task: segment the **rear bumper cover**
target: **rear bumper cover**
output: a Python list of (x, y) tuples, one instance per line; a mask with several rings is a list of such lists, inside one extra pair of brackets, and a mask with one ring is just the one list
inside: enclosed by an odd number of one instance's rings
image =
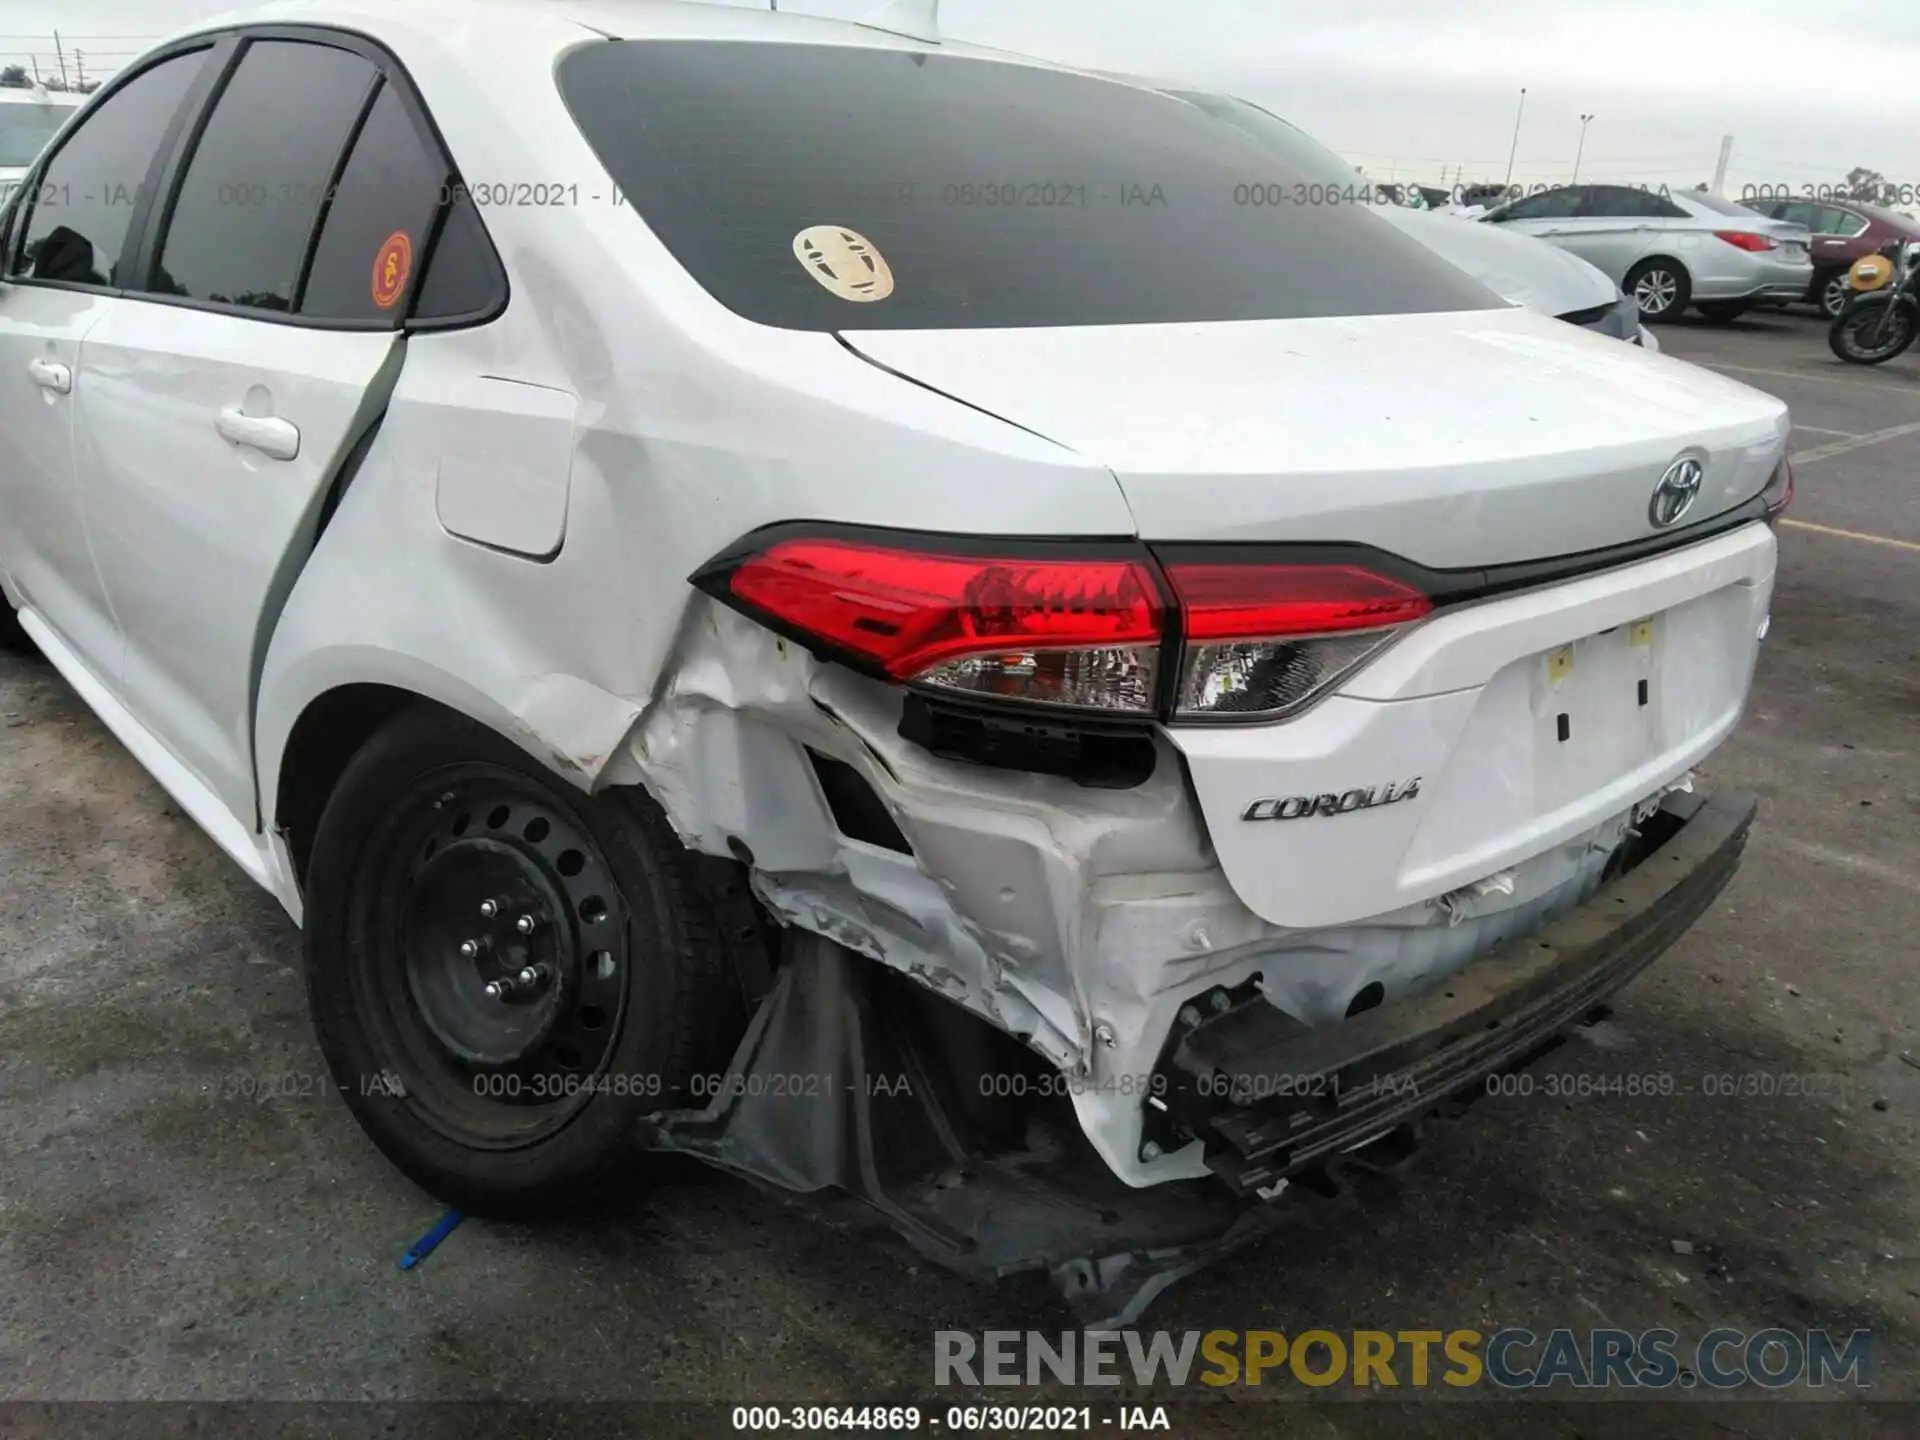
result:
[(1669, 829), (1668, 838), (1582, 905), (1537, 931), (1501, 946), (1435, 987), (1330, 1025), (1310, 1029), (1255, 994), (1175, 1034), (1161, 1060), (1145, 1143), (1165, 1151), (1201, 1139), (1209, 1168), (1239, 1194), (1276, 1193), (1276, 1183), (1356, 1148), (1535, 1054), (1563, 1030), (1650, 965), (1709, 907), (1737, 870), (1758, 801), (1731, 791), (1710, 799), (1694, 795), (1670, 795), (1650, 825)]

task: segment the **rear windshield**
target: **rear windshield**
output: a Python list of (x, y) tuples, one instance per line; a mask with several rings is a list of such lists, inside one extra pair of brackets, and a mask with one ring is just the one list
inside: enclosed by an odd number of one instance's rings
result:
[(1679, 192), (1681, 197), (1708, 210), (1727, 216), (1749, 218), (1755, 216), (1758, 212), (1746, 206), (1730, 200), (1704, 192)]
[(1500, 309), (1506, 303), (1364, 209), (1359, 175), (1329, 178), (1317, 147), (1276, 145), (1175, 96), (1112, 81), (985, 59), (855, 47), (653, 40), (595, 43), (571, 53), (558, 69), (561, 94), (612, 179), (677, 259), (722, 304), (758, 323), (805, 330), (1076, 326)]

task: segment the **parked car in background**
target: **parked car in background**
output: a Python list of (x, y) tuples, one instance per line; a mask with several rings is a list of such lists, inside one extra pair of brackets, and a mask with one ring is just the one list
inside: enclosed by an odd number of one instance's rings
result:
[(1758, 214), (1808, 227), (1811, 235), (1810, 247), (1814, 270), (1807, 293), (1802, 298), (1819, 306), (1828, 317), (1837, 317), (1851, 295), (1846, 278), (1851, 266), (1863, 256), (1880, 252), (1896, 244), (1920, 239), (1920, 221), (1886, 208), (1853, 200), (1759, 199), (1743, 202)]
[(1739, 204), (1702, 192), (1659, 192), (1626, 185), (1596, 184), (1564, 187), (1519, 199), (1485, 214), (1482, 223), (1503, 225), (1548, 240), (1591, 262), (1636, 298), (1642, 317), (1651, 323), (1671, 319), (1691, 306), (1712, 321), (1732, 320), (1760, 301), (1802, 299), (1813, 275), (1808, 227), (1764, 216)]
[[(1422, 187), (1379, 183), (1367, 189), (1372, 211), (1509, 302), (1651, 349), (1659, 348), (1616, 282), (1574, 254), (1524, 235), (1476, 225), (1430, 209)], [(1354, 186), (1357, 178), (1342, 158), (1293, 124), (1240, 96), (1154, 85), (1273, 146), (1275, 153), (1312, 176), (1323, 190)]]
[(1375, 213), (1509, 301), (1590, 330), (1658, 351), (1658, 343), (1643, 322), (1636, 302), (1598, 268), (1570, 252), (1524, 234), (1478, 225), (1454, 215), (1407, 207), (1376, 206)]
[(69, 117), (83, 103), (84, 97), (34, 86), (29, 88), (0, 88), (0, 206), (8, 200), (35, 159)]

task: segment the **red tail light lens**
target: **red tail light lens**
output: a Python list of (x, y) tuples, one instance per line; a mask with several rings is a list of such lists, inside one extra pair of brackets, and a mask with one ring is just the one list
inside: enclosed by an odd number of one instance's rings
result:
[(1272, 565), (1172, 564), (1166, 570), (1183, 607), (1188, 641), (1311, 635), (1405, 623), (1425, 616), (1432, 608), (1429, 598), (1414, 588), (1362, 568), (1336, 565)]
[(732, 595), (763, 615), (876, 666), (895, 679), (994, 696), (1095, 709), (1151, 711), (1163, 618), (1159, 587), (1144, 561), (1127, 559), (1028, 558), (921, 552), (831, 539), (781, 541), (737, 567), (729, 582)]
[[(1433, 608), (1426, 593), (1385, 575), (1352, 564), (1157, 563), (1142, 547), (1122, 554), (966, 554), (962, 550), (905, 548), (858, 539), (803, 535), (775, 541), (736, 564), (718, 566), (695, 580), (767, 624), (892, 679), (951, 692), (1085, 710), (1194, 718), (1270, 718), (1304, 705)], [(1161, 677), (1164, 642), (1177, 627), (1182, 644), (1178, 673)], [(1167, 685), (1177, 687), (1170, 706), (1162, 700)]]
[(1177, 718), (1274, 718), (1305, 705), (1394, 638), (1395, 628), (1423, 618), (1432, 610), (1431, 600), (1419, 590), (1364, 568), (1339, 565), (1240, 565), (1175, 563), (1166, 569), (1183, 608), (1186, 640), (1176, 698)]
[(1761, 252), (1779, 249), (1779, 242), (1771, 236), (1750, 232), (1720, 230), (1713, 233), (1721, 240), (1740, 249), (1751, 252)]

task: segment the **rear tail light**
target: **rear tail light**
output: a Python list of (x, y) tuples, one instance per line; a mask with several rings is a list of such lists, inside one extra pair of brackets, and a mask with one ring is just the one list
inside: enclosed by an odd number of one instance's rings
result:
[(984, 696), (1089, 709), (1152, 712), (1163, 621), (1159, 585), (1144, 559), (992, 556), (917, 551), (831, 539), (782, 540), (737, 566), (727, 585), (733, 599), (805, 640), (825, 645), (901, 681)]
[(1428, 595), (1396, 580), (1355, 565), (1174, 562), (1161, 566), (1142, 546), (1054, 547), (1028, 542), (1015, 553), (970, 554), (959, 548), (926, 550), (853, 539), (813, 536), (777, 540), (739, 560), (717, 562), (693, 578), (710, 593), (810, 647), (895, 681), (950, 694), (1085, 711), (1194, 719), (1269, 718), (1299, 709), (1432, 609)]
[(1433, 608), (1427, 595), (1395, 580), (1358, 567), (1338, 565), (1242, 565), (1174, 563), (1166, 571), (1181, 602), (1185, 638), (1174, 713), (1181, 718), (1272, 717), (1299, 708), (1390, 642), (1402, 627), (1425, 616)]
[(1752, 232), (1718, 230), (1713, 232), (1717, 238), (1740, 249), (1751, 252), (1761, 252), (1779, 249), (1779, 242), (1771, 236)]

